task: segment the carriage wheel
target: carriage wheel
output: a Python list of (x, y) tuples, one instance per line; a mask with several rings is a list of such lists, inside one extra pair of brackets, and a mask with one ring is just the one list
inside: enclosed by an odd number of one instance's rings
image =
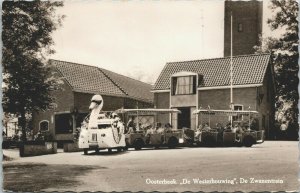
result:
[(246, 147), (251, 147), (254, 143), (254, 138), (253, 137), (248, 135), (249, 136), (245, 136), (243, 140), (243, 145)]
[(202, 139), (204, 145), (208, 147), (212, 147), (216, 146), (216, 141), (214, 137), (209, 135), (208, 135), (204, 137), (203, 140)]
[(143, 140), (141, 139), (136, 139), (134, 143), (134, 146), (135, 150), (139, 150), (142, 149), (142, 148), (144, 144)]
[(84, 155), (88, 155), (88, 149), (86, 148), (82, 151), (84, 151)]
[(175, 137), (171, 137), (168, 141), (168, 147), (171, 148), (176, 148), (178, 144), (178, 139)]

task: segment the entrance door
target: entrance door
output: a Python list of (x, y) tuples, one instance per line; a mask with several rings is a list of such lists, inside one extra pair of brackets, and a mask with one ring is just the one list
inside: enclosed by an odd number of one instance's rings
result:
[(191, 128), (191, 111), (190, 107), (181, 107), (183, 108), (179, 108), (177, 109), (181, 111), (182, 112), (178, 114), (178, 128), (181, 129), (184, 127), (189, 128)]

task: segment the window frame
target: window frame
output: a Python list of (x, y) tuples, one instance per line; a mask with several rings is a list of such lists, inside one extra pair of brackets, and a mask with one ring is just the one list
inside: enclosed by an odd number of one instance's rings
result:
[[(243, 121), (244, 120), (244, 116), (243, 115), (238, 115), (236, 116), (232, 116), (232, 120), (235, 121), (239, 120), (239, 116), (241, 117), (241, 120), (239, 121)], [(235, 110), (235, 107), (242, 107), (241, 110), (241, 111), (244, 110), (244, 105), (240, 104), (233, 104), (233, 110)], [(236, 119), (236, 120), (233, 119), (237, 118)]]
[[(185, 76), (177, 76), (171, 77), (171, 90), (172, 96), (185, 95), (195, 95), (197, 91), (197, 75), (187, 75)], [(188, 87), (189, 92), (187, 93), (182, 93), (176, 94), (177, 87), (183, 87), (185, 91), (186, 87)], [(181, 78), (183, 79), (185, 78), (189, 78), (189, 84), (184, 83), (186, 84), (178, 85), (179, 84), (180, 84), (178, 80)]]
[[(49, 131), (50, 130), (49, 127), (50, 123), (49, 125), (49, 120), (41, 120), (39, 123), (39, 131)], [(44, 123), (42, 122), (47, 122), (47, 130), (42, 130), (41, 127), (41, 123)]]

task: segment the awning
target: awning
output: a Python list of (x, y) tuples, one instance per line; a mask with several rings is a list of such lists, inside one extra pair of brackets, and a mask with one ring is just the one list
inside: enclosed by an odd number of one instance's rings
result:
[(221, 110), (205, 109), (201, 109), (193, 111), (193, 114), (206, 114), (219, 115), (230, 116), (245, 115), (254, 114), (258, 114), (258, 112), (257, 111), (253, 111), (237, 110)]
[(134, 114), (156, 114), (173, 113), (180, 113), (182, 112), (176, 109), (158, 109), (151, 108), (147, 109), (119, 109), (114, 112), (121, 114), (123, 113)]

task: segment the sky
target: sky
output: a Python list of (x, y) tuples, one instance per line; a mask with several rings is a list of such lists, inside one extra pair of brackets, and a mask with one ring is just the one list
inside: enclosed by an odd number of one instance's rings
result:
[[(101, 67), (148, 83), (154, 84), (165, 64), (169, 62), (210, 58), (223, 57), (224, 33), (224, 0), (184, 0), (180, 1), (172, 0), (168, 1), (150, 0), (140, 0), (122, 1), (112, 0), (108, 1), (94, 0), (82, 0), (80, 1), (65, 1), (65, 5), (56, 12), (59, 14), (64, 14), (66, 17), (63, 22), (63, 26), (53, 33), (53, 38), (55, 43), (54, 48), (57, 52), (49, 58)], [(264, 0), (264, 16), (263, 33), (268, 34), (271, 32), (266, 25), (266, 19), (272, 15), (268, 7), (268, 2)]]

